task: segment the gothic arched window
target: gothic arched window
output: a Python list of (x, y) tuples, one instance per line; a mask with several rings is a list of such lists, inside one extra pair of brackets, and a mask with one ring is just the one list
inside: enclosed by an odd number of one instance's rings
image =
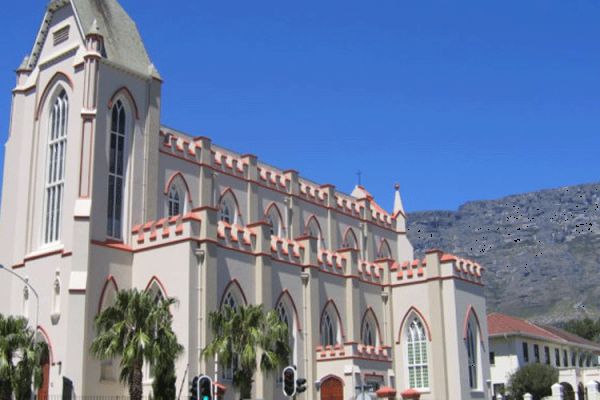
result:
[(280, 237), (283, 235), (284, 228), (282, 218), (280, 213), (277, 207), (273, 203), (267, 211), (266, 216), (266, 220), (270, 225), (270, 235)]
[(477, 371), (478, 367), (477, 362), (477, 341), (476, 332), (473, 328), (471, 321), (468, 321), (466, 341), (468, 361), (469, 382), (470, 388), (474, 389), (478, 387), (478, 375)]
[(227, 201), (223, 201), (220, 206), (219, 213), (219, 220), (220, 220), (227, 223), (227, 224), (231, 224), (233, 219), (232, 218), (230, 206)]
[(126, 165), (126, 128), (127, 118), (125, 109), (123, 103), (119, 100), (112, 108), (109, 144), (109, 172), (107, 212), (107, 236), (117, 239), (122, 239), (123, 219), (123, 205)]
[(323, 234), (315, 216), (311, 216), (306, 225), (305, 233), (312, 237), (316, 238), (318, 242), (318, 249), (321, 250), (326, 249)]
[(66, 93), (63, 89), (55, 100), (52, 107), (49, 120), (49, 132), (46, 159), (44, 221), (44, 234), (43, 239), (44, 243), (50, 243), (58, 241), (60, 237), (60, 222), (64, 192), (65, 163), (67, 140), (68, 98)]
[[(238, 296), (235, 294), (233, 289), (229, 289), (223, 298), (222, 307), (228, 306), (235, 312), (237, 311), (240, 303)], [(232, 380), (234, 373), (237, 368), (238, 364), (238, 358), (237, 354), (234, 354), (231, 360), (231, 363), (227, 365), (222, 365), (223, 369), (222, 378), (228, 380)]]
[(175, 185), (172, 185), (169, 191), (168, 198), (168, 216), (171, 217), (178, 215), (183, 211), (182, 202), (182, 197), (178, 189)]
[(328, 312), (325, 312), (321, 325), (321, 343), (323, 346), (334, 345), (336, 342), (335, 337), (335, 333), (334, 322)]
[[(115, 305), (118, 294), (117, 288), (113, 280), (107, 280), (101, 295), (101, 302), (99, 310), (101, 312)], [(116, 365), (118, 365), (118, 360), (113, 358), (109, 359), (101, 360), (100, 375), (100, 381), (115, 381), (117, 377), (116, 372)]]
[(291, 358), (289, 361), (293, 364), (297, 363), (296, 336), (296, 331), (297, 327), (295, 325), (294, 315), (291, 307), (289, 299), (285, 298), (289, 296), (283, 296), (277, 305), (276, 310), (280, 320), (287, 326), (288, 332), (288, 343), (290, 350)]
[(357, 238), (354, 232), (350, 227), (346, 232), (341, 247), (343, 249), (351, 248), (352, 249), (358, 249), (358, 243)]
[(362, 339), (362, 343), (368, 346), (375, 346), (375, 336), (374, 332), (373, 327), (370, 321), (366, 320), (365, 320), (363, 324), (361, 339)]
[(224, 306), (228, 306), (234, 310), (237, 310), (238, 306), (238, 302), (235, 295), (234, 295), (232, 291), (228, 291), (224, 298), (223, 305)]
[(406, 333), (406, 340), (407, 344), (406, 348), (409, 384), (410, 388), (429, 388), (428, 360), (427, 349), (428, 344), (425, 330), (422, 321), (416, 317), (412, 317), (408, 325)]

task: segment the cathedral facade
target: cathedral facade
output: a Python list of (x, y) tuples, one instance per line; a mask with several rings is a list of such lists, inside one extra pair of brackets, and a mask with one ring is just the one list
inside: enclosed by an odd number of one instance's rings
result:
[[(226, 389), (224, 399), (233, 399), (236, 391), (231, 382), (234, 365), (222, 365), (200, 357), (212, 334), (207, 323), (208, 313), (228, 305), (263, 304), (266, 310), (275, 309), (289, 328), (292, 363), (309, 384), (304, 399), (352, 399), (359, 385), (366, 384), (399, 397), (408, 388), (421, 393), (421, 399), (489, 399), (489, 372), (486, 313), (481, 266), (435, 249), (416, 260), (406, 232), (406, 217), (397, 187), (393, 212), (385, 211), (365, 188), (358, 185), (349, 195), (337, 190), (334, 185), (314, 183), (296, 172), (265, 164), (252, 154), (238, 154), (209, 140), (160, 125), (162, 79), (149, 58), (135, 24), (115, 0), (54, 0), (49, 4), (32, 51), (17, 70), (5, 158), (0, 223), (0, 264), (23, 278), (26, 283), (0, 270), (0, 291), (5, 301), (0, 304), (0, 313), (26, 316), (51, 350), (45, 366), (42, 393), (110, 396), (127, 395), (127, 388), (118, 382), (118, 360), (98, 361), (90, 355), (95, 316), (112, 303), (118, 290), (138, 287), (180, 300), (173, 310), (174, 329), (185, 350), (177, 362), (177, 387), (187, 396), (190, 378), (201, 373), (211, 374)], [(257, 372), (252, 397), (259, 399), (283, 399), (279, 378)], [(152, 377), (145, 368), (145, 395), (150, 392)]]

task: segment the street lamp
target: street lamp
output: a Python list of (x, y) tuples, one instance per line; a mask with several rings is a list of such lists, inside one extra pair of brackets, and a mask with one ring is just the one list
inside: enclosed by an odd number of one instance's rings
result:
[(6, 268), (4, 265), (0, 264), (0, 269), (5, 271), (15, 276), (16, 277), (28, 286), (34, 294), (36, 298), (36, 317), (34, 330), (37, 330), (38, 326), (39, 318), (39, 296), (37, 292), (33, 286), (24, 278), (20, 275), (10, 269)]

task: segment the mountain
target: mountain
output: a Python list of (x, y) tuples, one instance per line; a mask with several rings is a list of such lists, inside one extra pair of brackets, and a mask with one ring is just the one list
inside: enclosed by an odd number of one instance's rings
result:
[(422, 256), (426, 249), (438, 248), (475, 261), (485, 267), (486, 295), (488, 311), (497, 311), (546, 323), (554, 323), (584, 316), (600, 317), (600, 182), (509, 196), (501, 199), (469, 202), (459, 207), (458, 211), (431, 211), (408, 213), (408, 236), (415, 248), (416, 255)]

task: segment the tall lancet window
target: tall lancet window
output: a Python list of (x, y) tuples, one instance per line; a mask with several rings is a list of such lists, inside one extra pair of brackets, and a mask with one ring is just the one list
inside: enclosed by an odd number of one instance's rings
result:
[(409, 387), (423, 389), (429, 387), (428, 360), (427, 351), (427, 339), (424, 327), (420, 319), (414, 317), (408, 326), (406, 334), (407, 340), (407, 359), (409, 383)]
[(51, 243), (60, 240), (60, 222), (64, 192), (65, 161), (67, 141), (68, 96), (63, 89), (52, 105), (49, 121), (49, 132), (47, 153), (46, 160), (46, 174), (44, 220), (44, 243)]
[(125, 150), (126, 128), (126, 113), (122, 103), (120, 100), (112, 107), (109, 155), (109, 177), (108, 192), (107, 215), (107, 236), (117, 239), (122, 239), (123, 202), (125, 167)]
[(181, 197), (179, 192), (177, 188), (173, 185), (169, 190), (168, 201), (168, 217), (172, 217), (180, 214), (182, 210), (182, 206)]
[(468, 362), (469, 382), (470, 388), (474, 389), (478, 387), (477, 364), (477, 359), (476, 336), (470, 321), (467, 326), (467, 335), (466, 339)]

